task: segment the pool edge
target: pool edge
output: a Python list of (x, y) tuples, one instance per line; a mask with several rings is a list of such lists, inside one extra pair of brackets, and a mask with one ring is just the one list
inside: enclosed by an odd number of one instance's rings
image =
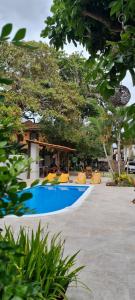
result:
[[(80, 187), (84, 186), (89, 188), (71, 205), (67, 207), (66, 207), (63, 209), (52, 212), (38, 214), (22, 215), (24, 216), (9, 215), (5, 216), (4, 219), (7, 218), (18, 218), (16, 219), (25, 218), (31, 218), (42, 217), (52, 215), (61, 214), (66, 213), (73, 210), (77, 208), (83, 204), (86, 199), (87, 201), (88, 196), (90, 195), (92, 190), (94, 189), (94, 185), (73, 185), (76, 186)], [(71, 186), (67, 184), (66, 186)]]

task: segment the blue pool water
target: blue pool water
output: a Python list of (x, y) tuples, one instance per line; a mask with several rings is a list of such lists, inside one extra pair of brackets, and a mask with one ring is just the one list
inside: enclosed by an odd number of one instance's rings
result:
[(39, 186), (28, 189), (27, 191), (29, 191), (33, 194), (31, 199), (26, 201), (26, 206), (31, 210), (35, 209), (34, 210), (33, 214), (39, 214), (52, 212), (56, 211), (61, 210), (72, 205), (88, 188), (88, 186), (67, 186), (61, 185), (53, 186), (49, 185), (47, 186)]

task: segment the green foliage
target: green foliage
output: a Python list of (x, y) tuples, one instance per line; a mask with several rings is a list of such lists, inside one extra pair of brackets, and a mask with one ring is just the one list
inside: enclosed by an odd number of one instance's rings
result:
[[(51, 43), (58, 49), (68, 42), (72, 42), (76, 45), (77, 42), (81, 43), (87, 49), (90, 54), (89, 62), (91, 66), (89, 77), (93, 80), (94, 84), (97, 79), (98, 89), (102, 96), (107, 98), (114, 93), (115, 88), (126, 75), (127, 70), (129, 70), (133, 80), (133, 84), (135, 84), (135, 73), (134, 71), (135, 65), (135, 9), (134, 0), (129, 0), (123, 1), (123, 7), (121, 1), (118, 0), (114, 1), (109, 0), (103, 1), (99, 0), (95, 2), (91, 0), (82, 1), (62, 0), (54, 0), (51, 9), (52, 15), (45, 20), (46, 25), (41, 34), (42, 37), (49, 37)], [(121, 13), (124, 14), (125, 23), (123, 28), (119, 20)]]
[(36, 179), (36, 180), (32, 182), (31, 187), (36, 186), (38, 183), (39, 185), (39, 179)]
[(100, 112), (98, 118), (92, 117), (90, 119), (90, 127), (92, 127), (96, 129), (98, 141), (102, 144), (104, 143), (110, 145), (112, 144), (112, 122), (111, 117), (112, 117), (110, 113), (108, 111), (108, 113), (101, 107), (100, 106), (99, 111)]
[(118, 135), (120, 134), (121, 136), (121, 142), (122, 146), (134, 144), (135, 140), (135, 134), (134, 130), (135, 122), (135, 117), (134, 110), (135, 106), (134, 104), (130, 106), (126, 107), (118, 107), (116, 108), (108, 102), (108, 104), (106, 101), (106, 106), (105, 108), (101, 107), (99, 109), (99, 114), (98, 118), (94, 117), (90, 117), (90, 125), (95, 127), (96, 128), (98, 137), (99, 137), (99, 141), (102, 143), (104, 142), (111, 145), (111, 144), (115, 143), (117, 144)]
[[(88, 76), (94, 83), (96, 78), (97, 85), (97, 89), (104, 98), (109, 98), (114, 93), (116, 86), (119, 86), (119, 83), (123, 80), (126, 75), (128, 69), (132, 77), (133, 85), (135, 84), (135, 74), (134, 70), (135, 62), (135, 40), (134, 38), (135, 30), (131, 27), (130, 26), (126, 28), (126, 31), (121, 32), (121, 39), (118, 43), (112, 42), (108, 42), (109, 51), (107, 51), (106, 55), (102, 54), (98, 54), (96, 55), (96, 59), (92, 59), (90, 58), (88, 62), (90, 69)], [(129, 43), (130, 40), (130, 45)]]
[[(0, 42), (3, 42), (9, 39), (10, 37), (11, 31), (12, 33), (13, 25), (11, 23), (7, 23), (9, 24), (4, 25), (1, 31), (0, 40)], [(21, 43), (24, 38), (26, 34), (26, 29), (24, 28), (22, 28), (18, 30), (12, 40), (12, 43), (19, 45), (24, 45), (22, 44)]]
[(6, 100), (5, 105), (12, 105), (13, 109), (19, 106), (22, 112), (23, 117), (39, 116), (46, 122), (61, 122), (68, 126), (72, 123), (78, 122), (80, 115), (80, 108), (86, 100), (79, 93), (76, 86), (71, 82), (64, 82), (59, 74), (59, 67), (57, 63), (56, 52), (54, 56), (54, 50), (42, 43), (33, 42), (31, 45), (39, 47), (35, 50), (30, 52), (27, 49), (17, 48), (12, 45), (4, 44), (0, 49), (3, 60), (4, 74), (12, 75), (14, 82), (12, 86), (12, 90), (6, 90)]
[(76, 85), (79, 92), (85, 99), (85, 103), (84, 101), (80, 107), (81, 115), (83, 119), (93, 115), (96, 116), (97, 114), (97, 103), (98, 97), (96, 91), (96, 89), (90, 87), (88, 81), (89, 67), (87, 63), (87, 61), (83, 56), (78, 53), (74, 53), (68, 56), (64, 52), (60, 51), (55, 53), (57, 53), (58, 64), (60, 69), (60, 74), (63, 79), (64, 80), (68, 82), (72, 82)]
[(6, 40), (9, 39), (9, 36), (12, 31), (12, 24), (10, 23), (8, 24), (7, 24), (4, 26), (3, 27), (1, 33), (0, 40), (3, 41), (6, 39)]
[(124, 1), (123, 2), (123, 6), (122, 8), (122, 4), (119, 0), (115, 0), (110, 3), (111, 12), (110, 14), (111, 16), (116, 15), (116, 17), (118, 17), (120, 12), (121, 12), (122, 9), (125, 15), (126, 15), (126, 19), (131, 21), (131, 19), (133, 19), (132, 22), (134, 21), (134, 15), (135, 11), (134, 4), (134, 0)]
[[(31, 193), (18, 194), (18, 192), (26, 188), (26, 183), (19, 179), (20, 174), (27, 171), (28, 167), (30, 163), (30, 160), (26, 160), (26, 158), (20, 155), (16, 155), (15, 144), (11, 142), (11, 136), (13, 136), (15, 130), (16, 120), (14, 115), (4, 118), (6, 119), (1, 120), (0, 125), (0, 218), (5, 216), (9, 214), (14, 214), (19, 216), (24, 214), (28, 210), (25, 206), (25, 201), (31, 197)], [(2, 109), (1, 104), (0, 107)]]
[[(16, 240), (10, 228), (5, 228), (5, 235), (0, 234), (0, 299), (5, 300), (30, 300), (43, 299), (45, 300), (66, 299), (65, 294), (68, 286), (72, 281), (76, 281), (78, 273), (82, 268), (73, 269), (77, 253), (71, 257), (63, 258), (64, 243), (59, 240), (57, 235), (48, 240), (49, 237), (48, 232), (43, 238), (43, 232), (39, 224), (36, 234), (32, 231), (31, 238), (27, 232), (23, 229), (21, 229)], [(0, 109), (4, 112), (0, 124), (0, 217), (3, 217), (9, 214), (15, 214), (19, 216), (26, 212), (25, 201), (33, 196), (28, 192), (18, 193), (26, 187), (26, 183), (19, 179), (19, 175), (27, 169), (28, 165), (28, 161), (21, 156), (15, 156), (14, 148), (10, 141), (10, 136), (12, 136), (15, 131), (16, 123), (15, 117), (10, 114), (5, 107), (6, 102), (5, 95), (1, 94), (1, 98)], [(8, 24), (2, 29), (1, 38), (1, 42), (2, 42), (8, 39), (12, 29), (12, 25)], [(16, 34), (12, 42), (18, 45), (25, 35), (25, 30), (21, 29)], [(10, 79), (1, 78), (0, 83), (6, 85), (11, 83)], [(32, 186), (36, 185), (40, 181), (34, 181)], [(0, 68), (4, 70), (3, 60)]]
[(76, 42), (82, 43), (90, 53), (95, 53), (99, 50), (104, 52), (104, 49), (106, 45), (106, 40), (110, 39), (115, 41), (119, 39), (119, 33), (120, 25), (116, 17), (110, 20), (110, 9), (109, 4), (112, 2), (107, 0), (103, 2), (101, 0), (94, 2), (91, 0), (82, 1), (62, 0), (54, 0), (51, 9), (52, 16), (47, 18), (45, 22), (47, 27), (42, 31), (41, 36), (44, 37), (48, 36), (50, 40), (57, 48), (62, 47), (67, 42), (73, 42), (76, 46)]
[[(24, 280), (24, 281), (17, 277), (18, 275), (18, 271), (16, 266), (14, 262), (14, 257), (18, 257), (22, 258), (24, 254), (19, 251), (19, 247), (15, 245), (11, 245), (11, 242), (7, 241), (7, 237), (6, 239), (0, 235), (0, 279), (1, 277), (0, 286), (0, 298), (3, 300), (10, 300), (8, 299), (17, 300), (21, 300), (44, 299), (42, 296), (40, 289), (37, 283), (36, 282), (30, 283), (29, 283)], [(10, 230), (6, 229), (6, 232)]]
[(109, 157), (111, 154), (112, 145), (115, 143), (117, 145), (118, 153), (118, 163), (117, 168), (118, 166), (119, 177), (121, 173), (122, 164), (121, 166), (121, 150), (125, 145), (127, 146), (131, 145), (135, 143), (135, 133), (134, 129), (135, 119), (132, 109), (132, 107), (134, 111), (134, 105), (132, 105), (128, 107), (118, 107), (116, 108), (108, 102), (105, 108), (100, 107), (99, 111), (100, 113), (98, 117), (99, 118), (90, 118), (90, 126), (96, 130), (97, 134), (96, 138), (100, 144), (102, 144), (112, 175), (113, 175), (114, 171), (114, 167), (111, 162)]
[[(15, 214), (19, 216), (24, 214), (28, 210), (25, 206), (25, 201), (31, 197), (31, 193), (18, 194), (18, 192), (26, 188), (26, 183), (19, 179), (20, 174), (27, 170), (30, 161), (21, 156), (15, 156), (15, 147), (14, 149), (15, 144), (12, 143), (12, 138), (14, 134), (19, 128), (21, 122), (19, 121), (20, 115), (20, 111), (18, 107), (14, 107), (13, 110), (10, 106), (6, 107), (5, 103), (6, 101), (4, 91), (1, 96), (0, 109), (0, 170), (0, 218), (5, 216), (9, 214)], [(4, 41), (9, 39), (12, 28), (12, 24), (6, 24), (2, 29), (1, 33), (0, 40), (1, 45), (3, 45)], [(25, 29), (20, 29), (16, 34), (11, 43), (19, 43), (20, 46), (25, 35)], [(0, 83), (3, 84), (1, 87), (6, 86), (12, 83), (12, 80), (9, 78), (0, 77)], [(0, 65), (2, 73), (4, 68), (1, 62), (2, 58), (1, 57)]]
[(127, 145), (128, 143), (130, 144), (134, 144), (135, 140), (135, 104), (130, 105), (132, 106), (127, 107), (127, 118), (129, 121), (124, 123), (124, 130), (123, 137), (126, 142), (127, 140)]
[(31, 198), (31, 193), (24, 192), (24, 194), (18, 194), (19, 191), (23, 190), (27, 186), (25, 182), (19, 180), (18, 176), (28, 168), (28, 162), (22, 157), (15, 157), (7, 159), (4, 155), (2, 155), (2, 159), (0, 157), (0, 163), (2, 160), (2, 165), (0, 167), (0, 216), (1, 218), (9, 214), (14, 214), (20, 216), (24, 214), (24, 213), (29, 210), (24, 205), (25, 201)]
[(24, 39), (26, 33), (26, 29), (24, 28), (20, 29), (19, 29), (15, 35), (12, 41), (12, 42), (16, 42), (21, 40)]
[(113, 178), (115, 183), (119, 186), (130, 186), (128, 187), (133, 186), (135, 186), (135, 182), (134, 178), (129, 175), (125, 173), (121, 173), (120, 177), (118, 173), (115, 173)]
[(89, 116), (97, 114), (97, 105), (96, 100), (97, 96), (93, 91), (91, 96), (91, 90), (86, 79), (88, 71), (86, 61), (83, 57), (78, 54), (74, 54), (68, 57), (64, 52), (57, 52), (52, 48), (42, 43), (29, 42), (30, 45), (38, 48), (33, 51), (28, 51), (28, 49), (17, 48), (13, 45), (7, 43), (1, 46), (0, 49), (4, 70), (3, 74), (13, 77), (14, 81), (12, 88), (5, 91), (6, 100), (3, 104), (3, 108), (0, 112), (1, 119), (5, 114), (9, 115), (13, 112), (18, 112), (18, 117), (16, 120), (20, 119), (20, 115), (30, 118), (31, 117), (40, 116), (42, 130), (49, 142), (72, 146), (81, 150), (82, 140), (83, 142), (83, 150), (88, 152), (89, 144), (84, 124)]
[[(7, 24), (2, 27), (2, 29), (0, 35), (0, 45), (1, 45), (5, 44), (3, 43), (10, 39), (10, 35), (12, 31), (13, 27), (14, 26), (10, 23)], [(24, 28), (22, 28), (18, 30), (15, 35), (11, 41), (11, 43), (17, 46), (21, 46), (22, 47), (26, 45), (23, 43), (23, 39), (24, 39), (26, 33), (26, 29)], [(11, 85), (9, 84), (13, 83), (12, 79), (8, 78), (1, 77), (1, 72), (0, 75), (0, 84)], [(2, 61), (2, 56), (0, 60), (0, 71), (3, 70), (3, 63), (1, 63)]]
[(54, 54), (54, 50), (50, 48), (46, 45), (42, 43), (30, 42), (27, 44), (38, 47), (34, 51), (30, 51), (26, 49), (22, 48), (17, 48), (10, 44), (5, 44), (1, 46), (0, 50), (2, 57), (3, 61), (4, 73), (10, 76), (12, 74), (14, 81), (11, 91), (6, 91), (7, 103), (13, 103), (18, 105), (22, 110), (23, 116), (27, 116), (30, 112), (33, 116), (38, 114), (48, 119), (50, 114), (54, 118), (63, 116), (63, 120), (64, 119), (68, 120), (69, 113), (76, 111), (76, 115), (78, 112), (78, 107), (80, 103), (84, 101), (84, 100), (78, 92), (76, 87), (71, 83), (64, 83), (59, 74), (59, 67), (57, 64), (57, 60)]
[[(16, 299), (21, 300), (44, 299), (48, 300), (59, 299), (66, 299), (65, 293), (69, 284), (73, 282), (77, 282), (77, 278), (78, 274), (83, 267), (79, 267), (75, 269), (74, 265), (75, 265), (77, 253), (72, 256), (63, 257), (64, 246), (64, 242), (61, 242), (59, 235), (55, 235), (50, 238), (49, 234), (44, 232), (39, 225), (38, 230), (34, 233), (26, 232), (24, 229), (20, 229), (17, 239), (14, 238), (12, 230), (9, 228), (5, 228), (5, 235), (0, 234), (0, 261), (1, 259), (0, 268), (1, 278), (0, 291), (1, 299), (4, 300)], [(5, 263), (3, 269), (3, 258)]]
[(110, 119), (112, 123), (112, 141), (117, 144), (118, 140), (118, 136), (120, 135), (121, 140), (121, 144), (122, 146), (127, 145), (131, 145), (135, 143), (135, 134), (134, 130), (135, 122), (134, 107), (134, 103), (133, 105), (126, 107), (120, 107), (114, 108), (112, 107)]

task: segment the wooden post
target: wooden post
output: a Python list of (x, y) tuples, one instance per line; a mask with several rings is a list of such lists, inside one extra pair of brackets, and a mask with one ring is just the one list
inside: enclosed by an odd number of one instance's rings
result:
[(67, 151), (67, 164), (68, 174), (69, 172), (69, 153)]
[[(32, 143), (28, 142), (28, 160), (30, 158), (31, 148), (31, 144)], [(30, 179), (30, 165), (29, 163), (27, 175), (27, 179)]]
[(59, 171), (60, 169), (60, 152), (58, 150), (57, 155), (57, 165)]

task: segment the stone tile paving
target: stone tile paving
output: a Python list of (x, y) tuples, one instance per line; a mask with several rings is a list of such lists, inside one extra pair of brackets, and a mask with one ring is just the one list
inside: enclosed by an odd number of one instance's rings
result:
[(1, 221), (1, 225), (5, 222), (12, 225), (16, 233), (20, 225), (27, 226), (36, 229), (40, 220), (45, 227), (48, 223), (49, 229), (52, 233), (61, 231), (62, 237), (66, 239), (65, 254), (72, 254), (76, 251), (81, 250), (78, 256), (77, 265), (86, 265), (85, 269), (80, 274), (80, 281), (84, 282), (89, 287), (91, 291), (86, 291), (79, 286), (78, 288), (71, 287), (68, 291), (69, 300), (135, 300), (135, 206), (131, 201), (135, 196), (134, 188), (128, 188), (106, 187), (104, 182), (102, 184), (95, 187), (90, 196), (81, 206), (69, 212), (40, 218), (7, 218)]

